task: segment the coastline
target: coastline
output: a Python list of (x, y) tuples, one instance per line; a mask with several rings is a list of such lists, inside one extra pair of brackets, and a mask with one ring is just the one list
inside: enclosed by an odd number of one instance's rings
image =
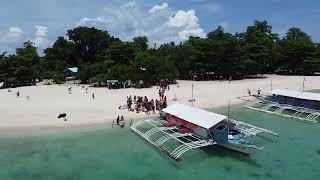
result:
[[(23, 137), (44, 135), (61, 133), (70, 132), (77, 132), (82, 131), (86, 132), (93, 131), (100, 129), (120, 129), (121, 127), (116, 125), (112, 125), (113, 118), (109, 120), (94, 122), (90, 122), (78, 124), (70, 124), (48, 125), (26, 126), (18, 126), (4, 127), (0, 127), (0, 135), (3, 137)], [(125, 128), (129, 127), (132, 119), (132, 123), (137, 122), (137, 121), (149, 118), (153, 118), (158, 116), (158, 113), (155, 114), (139, 118), (125, 119)]]
[[(133, 121), (141, 119), (153, 117), (158, 115), (158, 113), (147, 115), (143, 113), (128, 112), (127, 110), (119, 110), (118, 107), (126, 103), (126, 96), (133, 95), (147, 96), (150, 100), (158, 98), (158, 90), (155, 86), (150, 88), (142, 89), (132, 89), (134, 88), (110, 90), (105, 88), (89, 88), (89, 93), (86, 93), (82, 85), (78, 86), (74, 85), (52, 85), (48, 86), (40, 85), (35, 86), (14, 88), (10, 92), (6, 89), (0, 90), (0, 99), (3, 101), (0, 104), (0, 135), (16, 135), (33, 134), (35, 135), (48, 132), (73, 129), (94, 128), (104, 127), (108, 128), (112, 128), (112, 122), (118, 116), (124, 115), (126, 122), (126, 127), (130, 121), (132, 117)], [(271, 90), (270, 84), (272, 80), (273, 88), (286, 88), (296, 90), (301, 89), (304, 76), (289, 76), (267, 75), (266, 78), (238, 80), (230, 83), (227, 81), (185, 81), (179, 80), (178, 83), (170, 86), (170, 91), (166, 92), (169, 105), (175, 102), (172, 99), (177, 98), (180, 103), (192, 105), (189, 101), (191, 98), (191, 87), (194, 86), (194, 98), (197, 100), (192, 104), (196, 107), (212, 110), (218, 108), (227, 106), (229, 99), (232, 106), (245, 102), (238, 97), (247, 96), (247, 89), (249, 89), (254, 93), (260, 88), (263, 93), (267, 93)], [(320, 89), (320, 76), (306, 76), (305, 90)], [(67, 113), (67, 122), (57, 118), (58, 113)], [(72, 94), (68, 94), (67, 88), (72, 87)], [(19, 90), (21, 95), (18, 99), (15, 94)], [(95, 94), (96, 98), (92, 100), (91, 93)]]

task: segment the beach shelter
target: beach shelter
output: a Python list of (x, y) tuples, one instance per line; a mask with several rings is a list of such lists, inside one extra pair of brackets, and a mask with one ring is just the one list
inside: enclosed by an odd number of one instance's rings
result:
[(66, 75), (66, 80), (68, 81), (72, 80), (76, 80), (78, 78), (76, 77), (78, 72), (78, 67), (69, 67), (71, 68), (66, 68), (64, 71), (65, 77)]
[(69, 73), (74, 75), (78, 73), (78, 67), (69, 67), (71, 68), (66, 68), (64, 71), (64, 73)]

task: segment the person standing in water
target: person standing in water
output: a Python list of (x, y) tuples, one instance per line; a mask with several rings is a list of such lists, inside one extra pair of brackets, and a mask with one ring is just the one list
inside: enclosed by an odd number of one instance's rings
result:
[(92, 93), (92, 98), (95, 99), (95, 95), (96, 94)]
[(20, 92), (19, 91), (16, 93), (17, 97), (21, 96), (20, 95)]

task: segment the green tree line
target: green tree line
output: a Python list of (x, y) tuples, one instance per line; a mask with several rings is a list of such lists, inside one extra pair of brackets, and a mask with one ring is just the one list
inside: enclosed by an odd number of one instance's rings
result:
[(127, 42), (112, 36), (106, 31), (87, 27), (78, 27), (67, 31), (67, 39), (62, 36), (57, 39), (52, 46), (44, 50), (44, 56), (40, 57), (34, 44), (29, 41), (24, 43), (22, 47), (16, 49), (16, 53), (8, 56), (5, 51), (0, 57), (0, 81), (10, 86), (33, 85), (36, 79), (54, 79), (57, 83), (64, 80), (63, 71), (68, 67), (79, 67), (78, 77), (82, 83), (102, 83), (109, 79), (116, 79), (122, 81), (130, 80), (136, 82), (143, 80), (146, 84), (153, 85), (162, 80), (172, 81), (176, 79), (209, 80), (225, 78), (241, 79), (262, 74), (271, 73), (299, 75), (312, 75), (320, 70), (320, 44), (315, 43), (308, 34), (296, 27), (290, 28), (282, 38), (277, 34), (272, 32), (272, 26), (266, 21), (254, 21), (253, 25), (247, 27), (245, 32), (232, 34), (227, 32), (220, 26), (207, 34), (206, 38), (192, 37), (178, 45), (173, 42), (150, 48), (148, 44), (148, 38), (144, 36), (136, 37), (131, 41)]

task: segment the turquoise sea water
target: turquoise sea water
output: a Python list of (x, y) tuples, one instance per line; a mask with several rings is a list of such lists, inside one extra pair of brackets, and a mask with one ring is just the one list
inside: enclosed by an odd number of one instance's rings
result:
[[(278, 132), (281, 137), (252, 138), (253, 141), (264, 146), (266, 150), (250, 157), (216, 146), (188, 152), (182, 156), (183, 160), (178, 163), (172, 160), (132, 132), (127, 128), (121, 129), (102, 128), (59, 133), (28, 137), (0, 137), (0, 180), (7, 180), (105, 180), (159, 180), (175, 179), (179, 180), (210, 179), (243, 179), (247, 180), (254, 179), (315, 180), (320, 178), (320, 125), (298, 121), (249, 110), (234, 106), (231, 110), (231, 116), (236, 119), (254, 124)], [(214, 110), (226, 114), (225, 109)]]

